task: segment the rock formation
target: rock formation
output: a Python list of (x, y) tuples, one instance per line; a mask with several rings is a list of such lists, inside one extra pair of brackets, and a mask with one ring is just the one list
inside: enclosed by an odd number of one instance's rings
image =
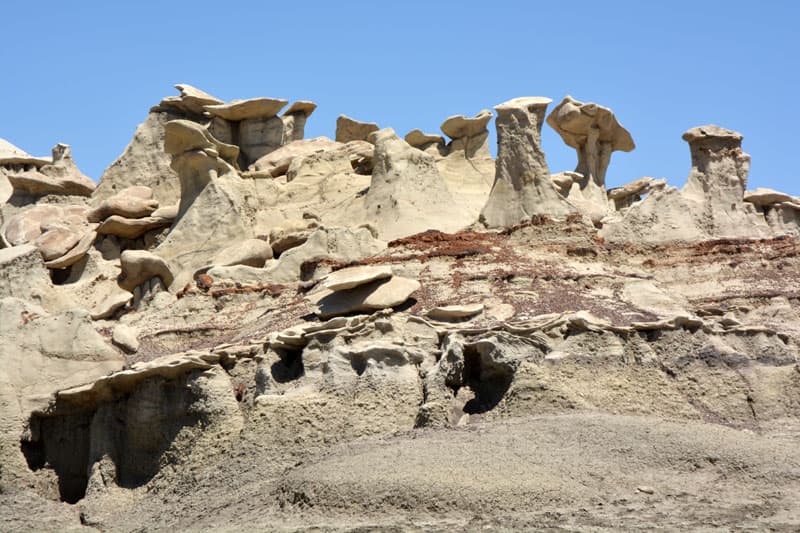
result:
[(336, 126), (335, 139), (337, 142), (346, 143), (352, 141), (367, 141), (370, 134), (380, 129), (377, 124), (373, 123), (362, 122), (351, 118), (345, 115), (340, 115), (337, 119)]
[(16, 178), (33, 174), (64, 184), (78, 172), (62, 144), (50, 158), (35, 158), (0, 139), (0, 511), (1, 530), (305, 529), (321, 522), (330, 530), (724, 529), (796, 530), (800, 473), (798, 358), (800, 354), (800, 198), (770, 189), (746, 190), (749, 161), (739, 133), (709, 125), (687, 131), (692, 167), (683, 190), (648, 176), (606, 191), (604, 177), (611, 151), (633, 146), (609, 109), (565, 99), (549, 117), (579, 155), (579, 171), (550, 174), (540, 142), (549, 98), (521, 97), (495, 106), (498, 152), (493, 161), (487, 143), (490, 112), (448, 118), (441, 127), (450, 140), (414, 129), (402, 141), (394, 131), (340, 117), (336, 138), (302, 139), (314, 103), (278, 99), (220, 100), (188, 85), (178, 85), (180, 95), (163, 99), (92, 194), (24, 188)]
[(498, 153), (496, 162), (495, 181), (488, 200), (481, 214), (482, 221), (489, 227), (512, 226), (531, 219), (534, 215), (564, 216), (574, 212), (574, 208), (560, 196), (551, 181), (549, 171), (541, 145), (541, 130), (546, 109), (551, 100), (543, 97), (522, 97), (505, 102), (495, 107), (497, 118)]
[(619, 214), (609, 218), (600, 233), (604, 238), (614, 241), (658, 242), (691, 241), (713, 238), (755, 238), (768, 236), (772, 233), (763, 216), (758, 214), (752, 204), (743, 201), (749, 167), (750, 157), (741, 148), (742, 137), (739, 133), (716, 126), (703, 126), (689, 129), (682, 138), (689, 143), (692, 167), (686, 184), (682, 190), (666, 187), (651, 193), (645, 200), (636, 203)]
[(365, 220), (375, 225), (382, 238), (388, 240), (432, 229), (455, 231), (470, 224), (471, 217), (463, 212), (454, 202), (446, 184), (439, 174), (434, 157), (411, 146), (397, 136), (391, 128), (378, 131), (375, 137), (375, 157), (373, 174), (369, 189), (364, 197), (363, 207), (366, 212)]

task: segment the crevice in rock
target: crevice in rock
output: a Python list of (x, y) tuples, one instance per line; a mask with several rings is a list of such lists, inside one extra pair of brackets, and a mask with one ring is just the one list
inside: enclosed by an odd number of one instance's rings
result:
[(489, 357), (483, 354), (473, 345), (464, 345), (463, 387), (468, 387), (474, 394), (474, 398), (467, 401), (462, 410), (468, 414), (480, 414), (492, 410), (502, 399), (510, 387), (514, 376), (514, 370), (507, 365), (497, 364)]
[(304, 374), (304, 367), (302, 357), (302, 348), (294, 350), (284, 348), (275, 350), (279, 357), (279, 360), (273, 363), (270, 368), (272, 378), (279, 383), (287, 383), (301, 378)]

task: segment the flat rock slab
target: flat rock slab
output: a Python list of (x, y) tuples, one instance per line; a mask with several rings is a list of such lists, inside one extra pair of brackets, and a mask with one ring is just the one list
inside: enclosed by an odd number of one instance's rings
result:
[(145, 233), (152, 230), (162, 228), (172, 224), (173, 219), (160, 217), (149, 216), (141, 218), (129, 218), (117, 215), (112, 215), (104, 220), (97, 229), (98, 234), (111, 235), (129, 239), (134, 239), (139, 237)]
[(394, 276), (385, 280), (379, 280), (351, 289), (333, 292), (325, 288), (307, 297), (318, 306), (317, 314), (323, 319), (356, 312), (369, 312), (394, 307), (402, 304), (421, 286), (418, 281), (400, 277)]
[(743, 199), (744, 201), (760, 206), (767, 206), (784, 202), (793, 202), (793, 197), (785, 193), (766, 188), (759, 188), (754, 190), (745, 192)]
[(212, 105), (207, 105), (203, 108), (213, 115), (231, 121), (239, 121), (247, 119), (273, 117), (288, 103), (289, 100), (261, 97), (243, 100), (234, 100), (226, 104)]
[(9, 247), (0, 249), (0, 266), (13, 263), (16, 260), (30, 254), (37, 253), (38, 251), (37, 247), (31, 244), (24, 244), (22, 245)]
[(475, 304), (441, 306), (431, 309), (427, 314), (427, 316), (435, 320), (444, 320), (461, 319), (474, 316), (484, 311), (484, 305), (480, 303)]
[(392, 270), (390, 266), (355, 266), (357, 267), (346, 268), (333, 272), (324, 278), (322, 282), (322, 287), (332, 291), (338, 291), (350, 289), (378, 280), (392, 277)]

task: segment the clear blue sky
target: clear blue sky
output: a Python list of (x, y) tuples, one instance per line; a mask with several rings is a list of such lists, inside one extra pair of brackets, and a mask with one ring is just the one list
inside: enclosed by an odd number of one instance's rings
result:
[[(795, 100), (800, 82), (800, 2), (688, 1), (597, 1), (547, 2), (519, 1), (277, 2), (196, 1), (66, 2), (3, 0), (1, 7), (0, 135), (34, 155), (46, 154), (57, 141), (71, 144), (78, 165), (95, 180), (121, 152), (152, 105), (173, 92), (174, 83), (190, 83), (223, 99), (265, 96), (313, 100), (320, 105), (307, 124), (306, 136), (333, 135), (336, 116), (342, 113), (393, 128), (401, 135), (416, 127), (436, 133), (442, 120), (453, 114), (472, 114), (516, 96), (551, 96), (556, 104), (565, 94), (611, 107), (638, 144), (634, 153), (615, 153), (607, 178), (612, 186), (644, 176), (666, 177), (671, 185), (682, 186), (689, 169), (689, 151), (680, 134), (691, 127), (712, 122), (744, 133), (744, 149), (753, 156), (749, 187), (768, 186), (800, 196), (800, 178), (796, 163), (800, 109)], [(543, 143), (552, 172), (575, 168), (575, 154), (545, 125)]]

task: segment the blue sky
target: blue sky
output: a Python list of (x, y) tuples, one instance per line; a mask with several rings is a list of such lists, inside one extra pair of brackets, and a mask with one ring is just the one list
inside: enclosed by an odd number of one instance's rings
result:
[[(744, 149), (753, 156), (749, 188), (768, 186), (800, 196), (800, 178), (795, 160), (800, 109), (795, 102), (800, 74), (799, 2), (690, 1), (573, 1), (568, 3), (523, 1), (283, 2), (64, 2), (3, 0), (2, 7), (0, 109), (0, 135), (34, 155), (47, 154), (55, 142), (68, 142), (81, 169), (96, 180), (122, 151), (151, 106), (174, 92), (174, 83), (190, 83), (223, 99), (265, 96), (313, 100), (320, 105), (306, 127), (306, 136), (333, 135), (336, 116), (343, 114), (393, 128), (401, 135), (414, 128), (435, 132), (444, 119), (451, 114), (473, 114), (516, 96), (549, 96), (557, 103), (565, 94), (611, 107), (638, 144), (635, 152), (614, 154), (607, 180), (612, 187), (644, 176), (666, 177), (671, 185), (682, 186), (689, 169), (689, 151), (680, 134), (692, 126), (713, 123), (744, 133)], [(543, 143), (552, 172), (575, 168), (575, 155), (548, 126), (544, 126)]]

